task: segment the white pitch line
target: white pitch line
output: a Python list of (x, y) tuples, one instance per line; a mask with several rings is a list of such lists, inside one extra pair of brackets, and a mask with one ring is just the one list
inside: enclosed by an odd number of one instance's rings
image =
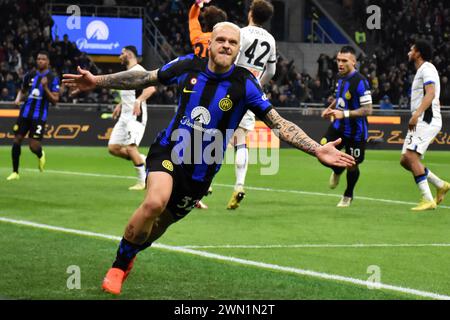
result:
[[(104, 174), (87, 173), (79, 172), (65, 171), (51, 170), (45, 170), (46, 173), (60, 174), (67, 175), (83, 176), (94, 177), (106, 178), (121, 179), (136, 179), (136, 177), (118, 175)], [(24, 171), (33, 172), (39, 172), (39, 170), (35, 169), (23, 169)]]
[[(337, 194), (327, 193), (313, 192), (297, 190), (281, 189), (274, 189), (270, 188), (256, 187), (247, 186), (244, 188), (248, 190), (263, 191), (272, 192), (289, 193), (306, 195), (319, 196), (335, 197), (339, 198), (343, 195)], [(389, 203), (398, 204), (413, 205), (417, 205), (417, 203), (404, 201), (385, 199), (365, 197), (360, 196), (356, 196), (355, 199), (360, 200), (372, 201)], [(235, 186), (234, 185), (222, 184), (218, 183), (214, 183), (213, 186), (230, 188)], [(439, 205), (439, 209), (440, 208), (450, 209), (450, 206)]]
[(302, 248), (379, 248), (402, 247), (450, 247), (450, 244), (444, 243), (420, 244), (364, 244), (303, 244), (281, 245), (184, 245), (179, 247), (183, 248), (192, 249), (279, 249)]
[[(375, 287), (381, 289), (392, 291), (428, 298), (442, 300), (450, 300), (450, 296), (437, 293), (430, 292), (381, 283), (377, 283), (344, 276), (330, 274), (308, 270), (271, 264), (233, 257), (220, 255), (212, 253), (194, 250), (180, 247), (161, 244), (154, 244), (154, 247), (157, 248), (180, 253), (184, 253), (203, 257), (221, 261), (231, 262), (242, 265), (251, 266), (274, 271), (279, 271), (311, 277), (348, 283), (368, 287)], [(0, 222), (10, 223), (18, 225), (22, 225), (36, 228), (92, 237), (101, 238), (118, 241), (121, 239), (120, 237), (98, 233), (59, 227), (36, 223), (30, 221), (18, 220), (0, 217)]]
[[(275, 189), (271, 188), (259, 187), (246, 186), (247, 191), (248, 190), (262, 191), (271, 192), (288, 193), (315, 196), (322, 196), (339, 198), (343, 195), (338, 194), (328, 193), (313, 192), (297, 190), (281, 189)], [(136, 177), (115, 175), (107, 174), (100, 174), (65, 171), (51, 170), (47, 170), (44, 172), (58, 174), (74, 175), (83, 176), (98, 177), (120, 179), (136, 179)], [(408, 205), (417, 205), (417, 203), (404, 201), (385, 199), (358, 196), (354, 199), (362, 200), (380, 202), (397, 204)], [(212, 185), (218, 187), (234, 188), (234, 185), (215, 183)], [(38, 172), (38, 169), (24, 169), (24, 171), (34, 172)], [(439, 208), (450, 209), (450, 206), (440, 205), (439, 204)]]

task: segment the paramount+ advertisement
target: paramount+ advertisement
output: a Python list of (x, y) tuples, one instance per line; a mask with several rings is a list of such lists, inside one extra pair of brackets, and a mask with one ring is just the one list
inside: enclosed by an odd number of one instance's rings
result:
[[(116, 121), (112, 119), (109, 113), (97, 111), (86, 111), (81, 108), (71, 109), (52, 109), (50, 111), (43, 142), (45, 145), (66, 146), (107, 146), (111, 133)], [(385, 115), (379, 114), (369, 117), (369, 130), (368, 149), (401, 150), (406, 132), (410, 114), (405, 113), (398, 115)], [(298, 125), (317, 141), (321, 140), (330, 123), (320, 117), (320, 111), (304, 109), (300, 110), (278, 110), (282, 116)], [(147, 128), (141, 146), (150, 146), (159, 132), (169, 124), (174, 114), (174, 107), (159, 107), (149, 106)], [(261, 121), (257, 121), (255, 131), (249, 134), (248, 143), (251, 148), (269, 148), (290, 147), (285, 143), (280, 141), (274, 133)], [(19, 110), (0, 109), (0, 145), (11, 145), (14, 137), (13, 130)], [(450, 113), (443, 113), (443, 128), (430, 146), (429, 150), (450, 150)]]

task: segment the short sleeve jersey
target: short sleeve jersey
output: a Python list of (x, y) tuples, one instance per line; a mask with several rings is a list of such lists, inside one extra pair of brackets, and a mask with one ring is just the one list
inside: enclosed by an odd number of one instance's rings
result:
[(158, 72), (158, 81), (166, 85), (176, 84), (178, 88), (178, 110), (166, 130), (160, 133), (157, 140), (160, 145), (170, 148), (178, 163), (184, 167), (194, 180), (203, 181), (210, 181), (220, 168), (227, 145), (233, 134), (247, 110), (253, 111), (259, 118), (263, 118), (269, 112), (272, 107), (256, 79), (247, 69), (233, 65), (228, 72), (221, 74), (212, 72), (208, 67), (208, 60), (191, 54), (177, 59), (163, 66)]

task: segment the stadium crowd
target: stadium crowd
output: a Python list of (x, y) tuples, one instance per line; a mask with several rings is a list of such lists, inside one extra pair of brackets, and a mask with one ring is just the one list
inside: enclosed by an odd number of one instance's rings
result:
[[(360, 18), (366, 16), (365, 9), (368, 4), (376, 4), (387, 10), (382, 16), (382, 30), (368, 31), (368, 43), (374, 44), (372, 52), (365, 57), (359, 56), (359, 69), (371, 82), (374, 102), (388, 108), (398, 104), (400, 108), (408, 108), (409, 92), (415, 71), (407, 62), (408, 44), (417, 37), (424, 37), (432, 41), (436, 50), (433, 62), (441, 74), (441, 101), (443, 105), (450, 105), (450, 27), (449, 4), (443, 1), (371, 0), (358, 1), (346, 0), (335, 0), (351, 10), (353, 19), (362, 26), (366, 21)], [(40, 49), (50, 52), (52, 67), (57, 74), (73, 73), (77, 65), (90, 70), (95, 74), (112, 72), (98, 68), (86, 54), (79, 51), (74, 43), (66, 37), (53, 39), (51, 32), (53, 21), (45, 9), (45, 0), (0, 0), (0, 101), (14, 101), (24, 75), (35, 66), (34, 56)], [(273, 79), (264, 88), (274, 105), (282, 107), (298, 107), (302, 102), (327, 104), (334, 91), (337, 70), (333, 57), (322, 54), (318, 60), (318, 75), (309, 75), (297, 69), (293, 62), (280, 56), (277, 63), (277, 71)], [(177, 56), (192, 52), (188, 31), (188, 12), (193, 0), (130, 0), (103, 0), (104, 5), (144, 6), (156, 24), (172, 46)], [(113, 91), (103, 90), (84, 94), (75, 98), (69, 96), (68, 90), (62, 85), (61, 90), (61, 102), (82, 102), (108, 104), (117, 102), (117, 94)], [(246, 26), (245, 1), (230, 2), (225, 0), (215, 0), (214, 4), (227, 12), (230, 20), (241, 26)], [(149, 102), (159, 104), (176, 104), (176, 87), (161, 87)], [(78, 4), (92, 4), (82, 0)]]
[[(336, 0), (351, 12), (351, 17), (359, 27), (359, 31), (366, 29), (367, 35), (367, 48), (370, 53), (367, 57), (361, 59), (361, 72), (370, 78), (375, 102), (382, 101), (388, 99), (394, 104), (398, 104), (402, 107), (407, 107), (409, 92), (415, 71), (407, 62), (407, 54), (409, 50), (409, 45), (417, 38), (425, 39), (432, 43), (434, 48), (434, 57), (431, 62), (435, 65), (441, 76), (441, 103), (450, 107), (450, 86), (448, 81), (450, 77), (450, 2), (441, 0), (365, 0), (361, 1), (349, 0)], [(367, 15), (366, 8), (370, 5), (376, 5), (383, 9), (381, 17), (381, 30), (369, 30), (365, 28)]]

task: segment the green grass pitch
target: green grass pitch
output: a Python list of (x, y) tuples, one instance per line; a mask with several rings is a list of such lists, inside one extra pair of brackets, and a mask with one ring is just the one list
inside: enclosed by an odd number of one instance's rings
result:
[[(150, 248), (139, 255), (135, 268), (123, 288), (121, 299), (428, 299), (426, 295), (408, 293), (404, 288), (450, 297), (450, 195), (436, 211), (413, 214), (409, 209), (421, 198), (412, 177), (399, 166), (399, 151), (367, 151), (353, 205), (349, 208), (339, 210), (336, 205), (345, 187), (345, 176), (336, 190), (327, 189), (330, 170), (320, 165), (315, 159), (295, 150), (280, 150), (280, 171), (275, 176), (260, 176), (259, 165), (251, 165), (247, 178), (247, 197), (238, 211), (230, 212), (225, 209), (234, 181), (234, 166), (225, 164), (214, 181), (214, 195), (204, 199), (210, 210), (194, 210), (187, 218), (172, 226), (158, 242), (167, 246), (188, 247), (194, 250), (243, 260), (229, 261), (158, 248)], [(0, 218), (19, 220), (116, 236), (121, 236), (128, 219), (143, 198), (144, 193), (127, 191), (133, 183), (134, 170), (129, 162), (109, 156), (106, 148), (46, 147), (48, 169), (43, 174), (37, 171), (37, 160), (24, 145), (22, 152), (20, 181), (9, 182), (5, 180), (10, 172), (10, 147), (0, 147)], [(100, 288), (102, 278), (115, 257), (117, 241), (0, 221), (0, 297), (16, 299), (111, 299)], [(446, 180), (450, 180), (450, 152), (428, 152), (425, 161), (429, 168)], [(367, 280), (372, 276), (370, 266), (378, 267), (381, 283), (394, 286), (394, 290), (370, 289), (364, 284), (355, 283), (354, 279)], [(81, 272), (81, 290), (69, 290), (67, 267), (77, 265)], [(320, 276), (294, 273), (290, 269), (311, 271), (345, 278), (335, 280)], [(270, 264), (276, 268), (244, 264), (240, 261)]]

